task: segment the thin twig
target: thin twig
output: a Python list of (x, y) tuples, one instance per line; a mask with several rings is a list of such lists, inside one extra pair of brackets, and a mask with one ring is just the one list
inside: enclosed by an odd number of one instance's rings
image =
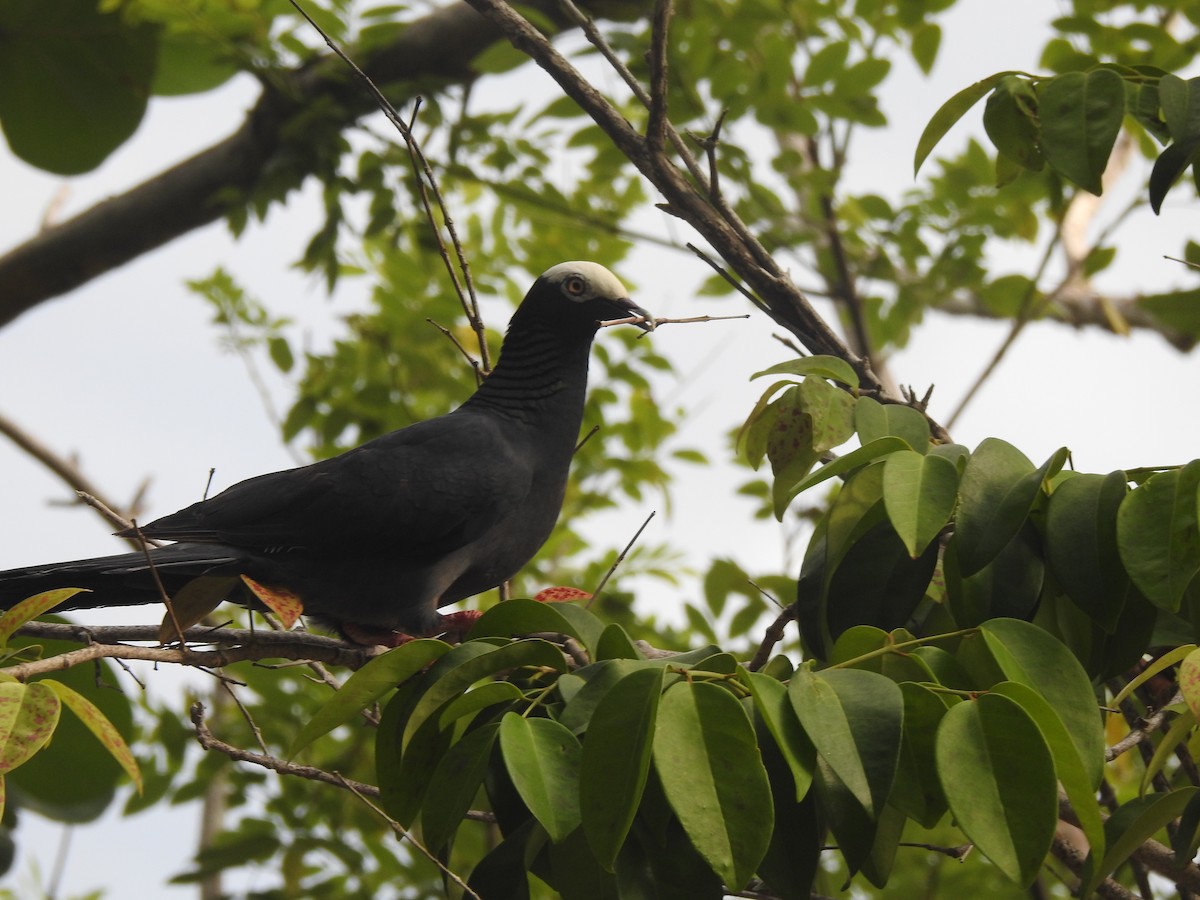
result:
[[(152, 577), (174, 627), (174, 634), (178, 637), (184, 633), (176, 613), (173, 600), (167, 592), (159, 574), (151, 552), (152, 548), (135, 519), (131, 519), (131, 526), (141, 547), (145, 559)], [(191, 651), (185, 644), (179, 649), (186, 654)]]
[(656, 514), (656, 511), (652, 511), (614, 561), (601, 580), (584, 606), (585, 609), (589, 608), (599, 595), (618, 567), (623, 561), (642, 533)]
[[(436, 178), (415, 137), (410, 123), (406, 122), (380, 89), (309, 15), (296, 0), (290, 0), (291, 4), (323, 39), (326, 44), (351, 70), (363, 84), (380, 109), (400, 133), (408, 149), (420, 195), (450, 279), (479, 342), (481, 367), (484, 373), (490, 372), (490, 362), (486, 339), (486, 331), (480, 313), (469, 266), (452, 217), (446, 204)], [(466, 288), (465, 294), (446, 249), (426, 194), (427, 187), (433, 194), (442, 217), (443, 224), (451, 239)]]
[[(559, 0), (560, 7), (567, 13), (569, 18), (581, 29), (589, 41), (600, 53), (630, 89), (637, 100), (648, 110), (653, 106), (651, 96), (624, 63), (600, 33), (593, 19), (585, 14), (570, 0)], [(667, 120), (666, 125), (666, 136), (693, 178), (707, 191), (711, 191), (711, 186), (707, 183), (703, 171), (679, 135)]]
[(595, 435), (599, 433), (600, 429), (600, 425), (593, 425), (591, 429), (579, 440), (574, 449), (573, 455), (578, 453)]
[(1040, 307), (1045, 305), (1054, 295), (1048, 295), (1039, 305), (1036, 298), (1038, 282), (1053, 258), (1053, 252), (1059, 242), (1061, 235), (1059, 230), (1048, 244), (1034, 276), (1030, 281), (1027, 291), (1017, 315), (1006, 337), (982, 371), (975, 380), (945, 423), (946, 430), (952, 429), (959, 418), (978, 392), (997, 369), (1013, 345)]
[(471, 365), (477, 376), (482, 376), (481, 363), (472, 356), (465, 348), (455, 335), (447, 328), (431, 318), (426, 318), (426, 322), (434, 327), (450, 340), (459, 351), (467, 362)]
[[(0, 433), (7, 437), (28, 455), (48, 469), (77, 494), (85, 494), (96, 499), (96, 505), (89, 504), (110, 524), (122, 529), (128, 527), (128, 523), (123, 515), (115, 511), (120, 506), (104, 496), (103, 492), (84, 475), (77, 465), (61, 456), (6, 416), (0, 414)], [(137, 547), (136, 541), (130, 541)]]
[(203, 749), (221, 753), (237, 761), (248, 762), (279, 773), (321, 782), (353, 790), (366, 796), (380, 797), (380, 789), (373, 785), (351, 781), (338, 774), (331, 773), (316, 767), (296, 764), (278, 758), (266, 753), (259, 753), (239, 748), (215, 737), (205, 722), (205, 706), (197, 700), (190, 708), (190, 717), (196, 732), (197, 741)]
[(723, 266), (718, 263), (697, 246), (689, 242), (685, 246), (708, 265), (729, 284), (761, 311), (769, 313), (766, 304), (737, 279)]
[(248, 710), (237, 695), (232, 686), (225, 679), (218, 682), (236, 705), (263, 753), (269, 756), (269, 751), (261, 730)]
[(406, 840), (430, 861), (462, 890), (465, 895), (472, 897), (476, 900), (482, 900), (478, 894), (463, 881), (461, 877), (448, 868), (436, 854), (432, 852), (407, 829), (399, 822), (390, 816), (354, 786), (356, 785), (337, 773), (336, 778), (342, 779), (345, 787), (353, 793), (366, 805), (386, 822), (391, 829), (401, 838)]
[(1148, 738), (1151, 734), (1159, 729), (1168, 712), (1167, 707), (1182, 701), (1182, 692), (1176, 692), (1175, 696), (1166, 704), (1156, 712), (1144, 719), (1139, 727), (1132, 730), (1124, 737), (1105, 750), (1105, 761), (1110, 762)]

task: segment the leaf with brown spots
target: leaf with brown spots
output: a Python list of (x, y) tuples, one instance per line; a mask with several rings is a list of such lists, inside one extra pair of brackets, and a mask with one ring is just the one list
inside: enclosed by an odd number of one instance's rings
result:
[(61, 682), (53, 680), (45, 680), (35, 684), (48, 686), (61, 702), (69, 708), (97, 738), (130, 777), (140, 794), (142, 790), (142, 781), (138, 765), (128, 745), (112, 723), (97, 706), (84, 696)]
[(303, 604), (299, 596), (286, 589), (267, 586), (261, 584), (242, 574), (241, 579), (264, 605), (277, 614), (286, 629), (291, 629), (303, 612)]
[(23, 600), (4, 612), (0, 619), (0, 646), (4, 645), (15, 631), (23, 625), (41, 615), (75, 595), (86, 590), (82, 588), (63, 588), (44, 592)]
[(565, 586), (558, 586), (542, 589), (532, 599), (538, 602), (565, 602), (591, 599), (592, 594), (586, 591), (577, 588)]
[(0, 684), (0, 775), (8, 773), (29, 759), (48, 742), (57, 725), (61, 711), (61, 704), (56, 694), (42, 682), (27, 684), (13, 681)]

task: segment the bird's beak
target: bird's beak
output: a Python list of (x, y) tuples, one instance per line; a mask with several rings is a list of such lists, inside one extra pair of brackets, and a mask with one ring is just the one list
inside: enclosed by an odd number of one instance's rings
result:
[(624, 318), (636, 316), (644, 317), (645, 321), (636, 323), (636, 326), (647, 332), (653, 331), (655, 327), (653, 315), (648, 311), (633, 303), (629, 298), (624, 298), (615, 302), (614, 306), (621, 310), (620, 318)]

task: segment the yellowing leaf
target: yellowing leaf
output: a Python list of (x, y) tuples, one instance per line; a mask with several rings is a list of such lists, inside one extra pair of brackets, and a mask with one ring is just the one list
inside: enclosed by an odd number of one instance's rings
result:
[(264, 605), (277, 614), (286, 629), (293, 627), (295, 623), (303, 612), (303, 604), (301, 598), (287, 589), (265, 586), (242, 574), (241, 579)]
[(86, 590), (82, 588), (63, 588), (44, 592), (21, 601), (0, 615), (0, 646), (4, 645), (17, 629), (77, 594)]
[(43, 683), (24, 684), (17, 682), (0, 683), (0, 775), (8, 773), (29, 759), (49, 741), (59, 720), (61, 705), (56, 694)]
[(139, 768), (130, 748), (112, 723), (97, 706), (84, 696), (61, 682), (53, 680), (45, 680), (30, 686), (46, 686), (73, 712), (96, 737), (129, 776), (140, 794), (142, 790), (142, 781)]

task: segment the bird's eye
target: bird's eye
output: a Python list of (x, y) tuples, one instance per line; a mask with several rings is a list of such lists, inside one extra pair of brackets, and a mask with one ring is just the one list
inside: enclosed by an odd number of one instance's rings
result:
[(586, 292), (587, 286), (587, 282), (582, 276), (572, 275), (565, 279), (563, 283), (563, 287), (567, 294), (576, 297), (580, 297)]

